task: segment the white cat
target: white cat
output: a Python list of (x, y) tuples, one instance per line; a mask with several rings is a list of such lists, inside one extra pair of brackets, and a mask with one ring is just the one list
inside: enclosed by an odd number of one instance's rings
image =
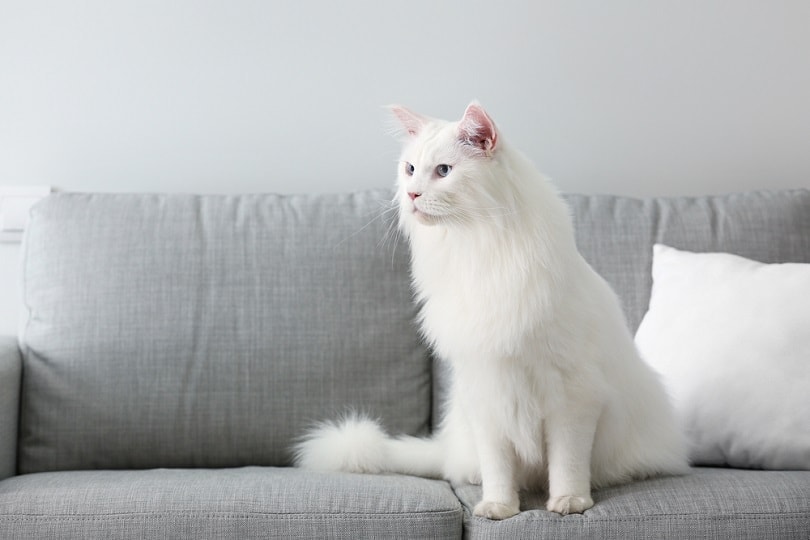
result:
[(659, 474), (682, 474), (688, 469), (685, 446), (661, 383), (637, 353), (615, 293), (578, 253), (568, 208), (549, 183), (522, 154), (508, 146), (483, 108), (472, 102), (458, 123), (427, 118), (399, 106), (391, 107), (407, 134), (398, 173), (399, 225), (411, 244), (413, 286), (420, 305), (420, 328), (435, 352), (451, 366), (453, 382), (444, 420), (432, 438), (388, 437), (376, 422), (358, 415), (323, 425), (307, 434), (295, 449), (297, 466), (314, 469), (375, 473), (391, 472), (443, 478), (455, 483), (482, 483), (483, 497), (473, 514), (493, 519), (509, 518), (519, 512), (519, 488), (548, 489), (547, 509), (561, 514), (580, 513), (594, 505), (590, 489)]

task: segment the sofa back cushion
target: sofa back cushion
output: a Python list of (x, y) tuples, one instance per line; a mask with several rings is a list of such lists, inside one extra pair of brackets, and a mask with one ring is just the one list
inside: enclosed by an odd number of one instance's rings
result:
[(347, 407), (370, 411), (396, 433), (421, 434), (429, 428), (431, 399), (430, 361), (413, 325), (415, 311), (409, 286), (407, 247), (386, 239), (393, 215), (384, 213), (391, 195), (386, 190), (358, 194), (323, 196), (233, 196), (57, 194), (35, 206), (25, 242), (23, 269), (24, 299), (29, 315), (22, 340), (24, 362), (19, 457), (20, 472), (96, 468), (213, 467), (287, 464), (291, 442), (310, 423), (343, 413)]
[[(407, 247), (392, 239), (393, 217), (381, 218), (392, 195), (385, 190), (348, 195), (316, 196), (53, 195), (34, 209), (24, 252), (24, 298), (30, 313), (23, 339), (24, 372), (19, 455), (21, 472), (84, 468), (269, 465), (287, 464), (289, 443), (308, 424), (355, 407), (380, 417), (392, 432), (422, 434), (440, 417), (430, 403), (442, 403), (446, 390), (446, 373), (431, 379), (431, 364), (412, 323), (415, 315), (408, 282)], [(684, 250), (729, 252), (764, 262), (810, 262), (810, 190), (789, 190), (706, 197), (632, 199), (627, 197), (568, 195), (580, 250), (588, 261), (613, 285), (623, 304), (631, 330), (635, 331), (649, 304), (653, 243), (661, 243)]]
[(592, 266), (614, 287), (622, 302), (631, 330), (635, 331), (648, 308), (652, 282), (651, 272), (653, 244), (658, 243), (693, 252), (727, 252), (767, 263), (790, 262), (810, 262), (810, 190), (783, 190), (754, 192), (715, 196), (635, 199), (626, 197), (570, 195), (566, 197), (572, 210), (579, 249)]

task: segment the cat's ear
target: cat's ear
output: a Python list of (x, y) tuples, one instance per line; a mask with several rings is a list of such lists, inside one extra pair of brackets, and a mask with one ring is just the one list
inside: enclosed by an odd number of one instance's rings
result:
[(427, 121), (427, 118), (412, 111), (400, 105), (390, 105), (388, 108), (399, 122), (400, 126), (403, 132), (411, 136), (417, 136)]
[(476, 102), (472, 102), (468, 106), (459, 125), (459, 137), (462, 142), (471, 146), (477, 150), (488, 154), (495, 150), (497, 142), (498, 136), (497, 130), (493, 121), (480, 104)]

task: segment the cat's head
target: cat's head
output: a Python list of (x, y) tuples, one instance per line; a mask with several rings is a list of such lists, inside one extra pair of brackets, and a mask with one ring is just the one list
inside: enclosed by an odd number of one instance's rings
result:
[(392, 106), (391, 110), (399, 124), (405, 140), (398, 168), (397, 201), (399, 205), (401, 223), (410, 225), (463, 224), (481, 217), (482, 213), (498, 204), (491, 194), (500, 146), (498, 131), (493, 121), (480, 104), (473, 102), (467, 108), (460, 121), (450, 122), (429, 118), (411, 111), (401, 106)]

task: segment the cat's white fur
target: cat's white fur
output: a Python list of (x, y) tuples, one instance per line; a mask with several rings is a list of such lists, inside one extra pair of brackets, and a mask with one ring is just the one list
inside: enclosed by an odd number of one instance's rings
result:
[[(436, 433), (430, 438), (388, 437), (376, 422), (357, 415), (323, 425), (307, 434), (296, 448), (296, 465), (313, 469), (364, 472), (398, 472), (482, 484), (483, 497), (474, 514), (499, 520), (519, 513), (519, 488), (548, 489), (547, 509), (562, 514), (582, 512), (593, 505), (590, 489), (654, 475), (685, 473), (687, 466), (685, 446), (663, 388), (653, 371), (639, 358), (615, 293), (578, 253), (568, 208), (549, 183), (522, 154), (508, 146), (483, 108), (472, 102), (459, 123), (426, 118), (401, 107), (392, 108), (406, 135), (398, 176), (399, 223), (411, 246), (413, 286), (420, 306), (420, 328), (432, 347), (452, 368), (452, 383), (446, 415)], [(441, 163), (452, 166), (446, 176), (439, 175)]]

